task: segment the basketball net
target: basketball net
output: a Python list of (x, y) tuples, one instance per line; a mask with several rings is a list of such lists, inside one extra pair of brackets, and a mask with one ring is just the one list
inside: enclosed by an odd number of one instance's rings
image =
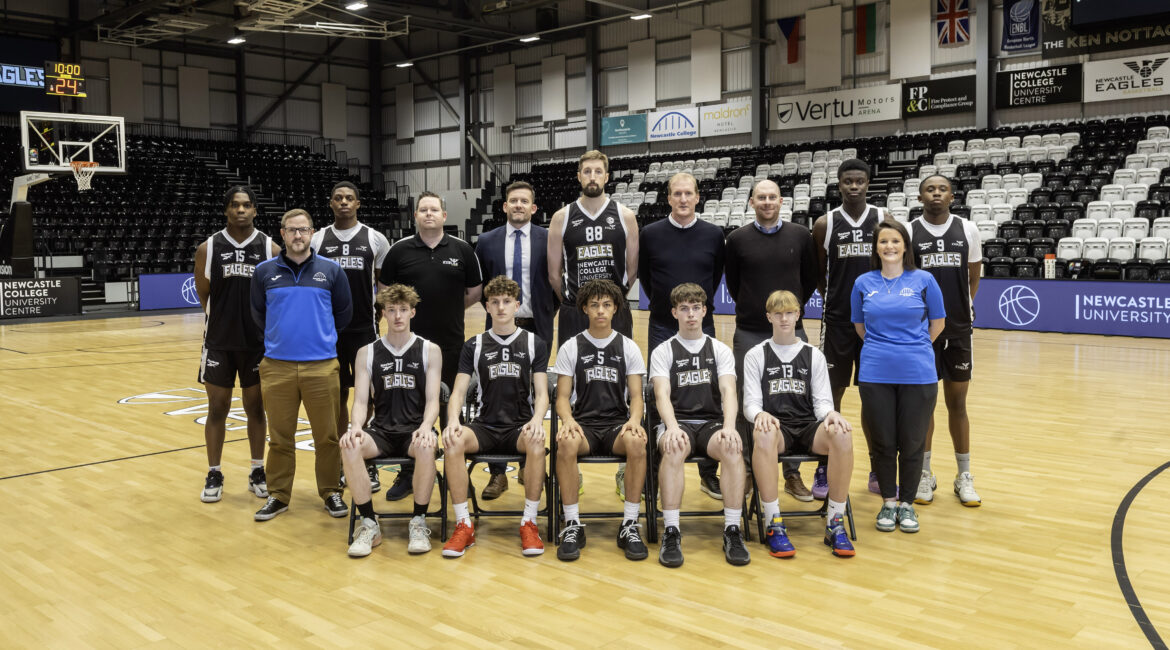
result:
[(91, 182), (99, 163), (88, 161), (71, 161), (70, 163), (79, 191), (87, 191), (91, 189)]

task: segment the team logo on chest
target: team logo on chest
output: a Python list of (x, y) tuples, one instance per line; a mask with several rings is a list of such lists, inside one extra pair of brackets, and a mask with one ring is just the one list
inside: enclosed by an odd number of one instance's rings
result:
[(250, 278), (253, 276), (255, 268), (254, 264), (246, 262), (247, 255), (245, 250), (241, 250), (230, 251), (220, 254), (221, 258), (221, 274), (223, 278), (237, 277)]
[(780, 376), (767, 381), (769, 395), (790, 394), (798, 394), (802, 395), (806, 393), (807, 384), (806, 380), (794, 378), (794, 367), (790, 364), (782, 364), (782, 365), (768, 368), (768, 375), (778, 375)]

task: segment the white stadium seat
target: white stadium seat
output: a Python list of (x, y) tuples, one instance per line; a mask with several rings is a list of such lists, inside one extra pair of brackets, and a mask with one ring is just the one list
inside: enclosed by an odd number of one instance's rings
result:
[(1108, 247), (1109, 243), (1107, 239), (1098, 237), (1089, 238), (1084, 241), (1081, 256), (1093, 261), (1108, 257)]
[(1143, 183), (1132, 183), (1125, 186), (1123, 196), (1124, 200), (1129, 201), (1138, 202), (1146, 200), (1148, 197), (1148, 186)]
[(1139, 243), (1137, 256), (1142, 259), (1157, 261), (1167, 258), (1167, 239), (1163, 237), (1145, 237)]
[(1014, 214), (1014, 209), (1010, 204), (1004, 203), (991, 204), (991, 211), (992, 219), (998, 223), (1002, 223), (1011, 220)]
[(1060, 143), (1071, 148), (1079, 144), (1080, 142), (1080, 133), (1076, 132), (1067, 132), (1060, 135)]
[(985, 204), (970, 206), (970, 220), (977, 223), (981, 221), (991, 220), (991, 207)]
[(886, 206), (890, 208), (897, 207), (906, 207), (906, 197), (905, 193), (899, 192), (895, 192), (887, 195), (886, 202)]
[(903, 223), (907, 223), (909, 218), (909, 208), (905, 207), (893, 207), (886, 210), (895, 220)]
[(1042, 140), (1041, 135), (1035, 134), (1024, 135), (1021, 141), (1021, 146), (1026, 148), (1031, 147), (1037, 147), (1042, 145)]
[(1148, 236), (1150, 223), (1145, 218), (1131, 218), (1123, 221), (1123, 227), (1122, 236), (1132, 238), (1136, 240), (1140, 240)]
[(957, 165), (970, 163), (970, 154), (964, 151), (953, 151), (951, 155), (951, 162)]
[(1006, 174), (1002, 176), (1002, 187), (1006, 189), (1022, 188), (1022, 174)]
[(1085, 218), (1075, 220), (1071, 226), (1071, 236), (1083, 239), (1088, 238), (1095, 237), (1097, 233), (1097, 221), (1090, 219)]
[(1127, 261), (1134, 258), (1136, 251), (1136, 243), (1132, 238), (1124, 237), (1116, 237), (1110, 240), (1108, 251), (1108, 257), (1122, 261)]
[(1030, 173), (1026, 173), (1022, 175), (1022, 186), (1026, 189), (1031, 190), (1040, 188), (1043, 183), (1043, 176), (1039, 173), (1034, 172)]
[(1109, 218), (1101, 220), (1097, 222), (1097, 231), (1096, 236), (1101, 238), (1110, 239), (1122, 236), (1122, 220)]
[(1086, 217), (1097, 221), (1109, 218), (1111, 211), (1111, 203), (1108, 201), (1091, 201), (1086, 207), (1085, 213)]
[(1057, 245), (1056, 255), (1059, 259), (1063, 259), (1067, 260), (1080, 258), (1082, 253), (1083, 239), (1079, 237), (1065, 237), (1060, 239)]
[(1124, 185), (1136, 182), (1137, 174), (1136, 169), (1122, 168), (1116, 170), (1113, 175), (1112, 184)]
[(981, 188), (986, 190), (1003, 188), (1003, 177), (997, 174), (985, 174), (981, 181)]
[(1029, 153), (1028, 149), (1016, 147), (1014, 148), (1008, 149), (1008, 161), (1013, 162), (1026, 162), (1029, 158)]
[(1137, 142), (1135, 151), (1138, 153), (1157, 153), (1159, 144), (1158, 141), (1152, 140), (1141, 140)]
[(1148, 161), (1149, 155), (1146, 153), (1135, 153), (1135, 154), (1126, 155), (1124, 168), (1136, 170), (1148, 166)]
[(1154, 237), (1165, 238), (1170, 239), (1170, 217), (1160, 217), (1153, 220), (1151, 224), (1150, 235)]
[(1046, 146), (1054, 146), (1060, 144), (1061, 134), (1051, 133), (1041, 135), (1041, 143)]
[(999, 149), (1003, 148), (1003, 138), (999, 137), (989, 137), (985, 139), (985, 145), (987, 150)]
[(987, 205), (987, 191), (980, 189), (974, 189), (966, 192), (965, 205), (972, 206)]
[(1015, 207), (1028, 202), (1029, 194), (1028, 190), (1021, 188), (1015, 188), (1007, 190), (1007, 197), (1008, 203)]
[(1158, 152), (1160, 153), (1151, 154), (1148, 158), (1148, 167), (1160, 170), (1170, 167), (1170, 153)]
[(1002, 189), (989, 189), (986, 194), (988, 203), (993, 205), (995, 204), (1007, 202), (1007, 191)]
[(982, 151), (986, 149), (986, 145), (985, 140), (978, 138), (973, 138), (966, 141), (965, 150), (969, 152), (972, 151)]
[(1111, 209), (1110, 218), (1124, 220), (1135, 216), (1136, 208), (1135, 201), (1123, 200), (1121, 201), (1114, 201), (1111, 205)]
[(948, 152), (940, 152), (935, 154), (933, 160), (935, 165), (943, 165), (951, 163), (952, 159), (951, 154), (948, 150)]
[(1152, 126), (1147, 131), (1147, 138), (1151, 140), (1162, 140), (1170, 138), (1170, 127), (1164, 126)]
[(962, 140), (953, 140), (948, 143), (947, 152), (959, 152), (964, 151), (966, 146), (966, 142)]
[(1108, 184), (1101, 187), (1099, 191), (1099, 200), (1111, 202), (1123, 199), (1124, 190), (1124, 186), (1117, 184)]
[(985, 241), (990, 238), (998, 237), (998, 225), (996, 222), (989, 220), (977, 221), (976, 226), (979, 232), (981, 240)]
[(1004, 136), (1002, 142), (1003, 148), (1008, 149), (1017, 148), (1021, 146), (1021, 138), (1018, 136)]

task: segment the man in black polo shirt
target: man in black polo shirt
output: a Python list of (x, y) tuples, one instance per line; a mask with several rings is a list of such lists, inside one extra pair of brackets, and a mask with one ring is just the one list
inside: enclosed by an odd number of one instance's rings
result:
[[(453, 386), (464, 338), (464, 310), (480, 301), (482, 282), (479, 262), (472, 247), (461, 239), (445, 234), (443, 228), (447, 215), (443, 199), (433, 192), (423, 191), (416, 201), (416, 235), (398, 240), (391, 248), (382, 266), (379, 281), (382, 286), (397, 283), (413, 287), (421, 298), (410, 326), (414, 332), (438, 345), (442, 354), (442, 381), (449, 387)], [(386, 496), (388, 500), (399, 500), (412, 493), (411, 473), (400, 472)], [(441, 427), (446, 427), (445, 413), (441, 412)]]

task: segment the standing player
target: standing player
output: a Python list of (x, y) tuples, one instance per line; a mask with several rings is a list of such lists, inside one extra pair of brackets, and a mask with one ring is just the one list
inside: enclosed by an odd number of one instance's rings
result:
[(775, 291), (769, 297), (766, 304), (767, 317), (773, 327), (773, 336), (751, 349), (744, 361), (744, 414), (754, 425), (753, 469), (759, 488), (764, 520), (769, 522), (765, 541), (773, 557), (792, 557), (795, 553), (779, 513), (777, 455), (786, 452), (828, 455), (829, 488), (824, 543), (838, 557), (850, 557), (856, 554), (843, 525), (853, 460), (851, 426), (832, 406), (830, 385), (824, 355), (816, 348), (797, 338), (795, 331), (802, 305), (790, 291)]
[[(923, 216), (910, 223), (912, 248), (917, 266), (933, 275), (943, 294), (946, 316), (943, 332), (933, 343), (936, 369), (941, 381), (958, 471), (953, 485), (954, 491), (964, 506), (977, 507), (982, 504), (970, 473), (970, 425), (966, 408), (966, 400), (972, 372), (972, 345), (973, 301), (978, 288), (981, 269), (982, 249), (978, 230), (974, 223), (949, 213), (949, 208), (954, 198), (951, 180), (938, 174), (923, 179), (920, 185), (920, 199), (923, 204)], [(933, 417), (927, 433), (922, 475), (914, 502), (925, 505), (932, 503), (936, 481), (930, 466), (934, 422)]]
[[(486, 284), (484, 291), (493, 328), (470, 339), (465, 343), (448, 407), (448, 423), (443, 442), (449, 489), (457, 521), (455, 531), (443, 548), (443, 557), (461, 557), (475, 542), (475, 533), (467, 506), (469, 477), (464, 456), (475, 453), (525, 454), (524, 478), (525, 502), (520, 528), (522, 555), (539, 556), (544, 550), (536, 522), (544, 479), (545, 447), (544, 415), (548, 407), (547, 369), (549, 353), (547, 344), (537, 335), (516, 326), (514, 319), (519, 306), (520, 285), (505, 276), (498, 276)], [(473, 375), (478, 383), (478, 417), (467, 425), (461, 425), (459, 416)]]
[(557, 353), (554, 371), (558, 375), (556, 411), (562, 423), (557, 435), (557, 473), (566, 524), (557, 555), (561, 561), (577, 560), (585, 543), (584, 527), (580, 522), (578, 503), (577, 457), (590, 454), (613, 454), (626, 457), (625, 493), (636, 501), (624, 501), (624, 515), (616, 543), (630, 560), (646, 559), (648, 551), (640, 536), (638, 523), (640, 500), (646, 473), (646, 433), (640, 423), (643, 415), (642, 376), (645, 368), (641, 352), (633, 340), (613, 329), (614, 313), (626, 308), (624, 293), (610, 280), (590, 280), (577, 291), (578, 306), (588, 318), (588, 329), (564, 342)]
[[(549, 226), (547, 258), (550, 284), (555, 294), (563, 298), (559, 314), (558, 339), (560, 346), (590, 325), (577, 305), (576, 297), (581, 287), (590, 280), (603, 279), (613, 282), (622, 292), (622, 301), (637, 275), (638, 267), (639, 235), (635, 212), (613, 201), (603, 190), (609, 179), (609, 158), (599, 151), (590, 150), (580, 157), (577, 177), (582, 189), (580, 199), (555, 212)], [(632, 337), (632, 316), (628, 309), (618, 309), (614, 317), (613, 328), (627, 337)]]
[[(352, 498), (362, 518), (348, 552), (351, 557), (366, 557), (383, 539), (371, 502), (371, 483), (363, 468), (365, 459), (384, 455), (409, 456), (416, 460), (413, 476), (414, 510), (408, 525), (408, 552), (414, 554), (428, 552), (431, 546), (425, 520), (435, 476), (435, 456), (437, 437), (434, 427), (439, 411), (441, 359), (438, 346), (411, 333), (410, 324), (420, 297), (412, 288), (396, 284), (383, 289), (378, 295), (388, 325), (386, 334), (357, 350), (355, 392), (350, 424), (339, 444)], [(368, 404), (373, 399), (374, 413), (367, 421)]]
[[(838, 182), (843, 204), (816, 220), (813, 229), (821, 270), (818, 281), (818, 288), (824, 298), (820, 347), (827, 361), (834, 408), (839, 411), (844, 393), (850, 382), (857, 384), (862, 341), (850, 320), (850, 295), (857, 277), (871, 270), (870, 262), (874, 229), (883, 216), (879, 208), (865, 202), (870, 178), (870, 166), (857, 158), (843, 161), (838, 170)], [(868, 487), (871, 492), (879, 492), (874, 466), (871, 436), (863, 418), (862, 429), (870, 451), (870, 468)], [(825, 468), (818, 467), (813, 492), (819, 492)]]
[(742, 567), (751, 561), (740, 527), (744, 494), (745, 469), (742, 440), (735, 426), (738, 412), (734, 360), (731, 350), (723, 343), (702, 331), (707, 308), (707, 294), (698, 284), (682, 283), (669, 292), (679, 333), (656, 347), (652, 353), (650, 374), (661, 424), (657, 428), (657, 443), (662, 455), (660, 481), (665, 529), (659, 555), (660, 563), (668, 567), (679, 567), (683, 562), (679, 524), (679, 512), (685, 484), (683, 463), (692, 454), (697, 453), (723, 463), (724, 515), (723, 549), (728, 563)]
[[(355, 357), (358, 350), (377, 338), (377, 325), (374, 306), (378, 275), (390, 245), (385, 235), (357, 221), (357, 212), (361, 205), (359, 190), (353, 183), (343, 181), (336, 184), (331, 191), (330, 207), (334, 215), (334, 223), (315, 233), (311, 242), (312, 248), (322, 257), (336, 261), (344, 270), (352, 293), (353, 317), (344, 330), (338, 333), (337, 352), (338, 357), (341, 407), (337, 427), (338, 432), (347, 431), (349, 414), (347, 407), (350, 389), (354, 386)], [(374, 493), (380, 489), (377, 468), (371, 465), (367, 469)]]
[(203, 502), (218, 502), (222, 497), (223, 477), (221, 463), (227, 418), (230, 412), (235, 379), (239, 376), (251, 455), (251, 469), (248, 486), (257, 497), (268, 498), (267, 483), (263, 465), (266, 425), (259, 379), (259, 365), (264, 353), (263, 332), (250, 316), (250, 297), (251, 277), (257, 264), (280, 254), (280, 248), (270, 237), (254, 228), (256, 212), (254, 192), (247, 186), (233, 186), (225, 195), (226, 226), (198, 246), (195, 257), (195, 287), (206, 316), (203, 348), (198, 380), (204, 384), (208, 400), (208, 413), (204, 424), (209, 469), (201, 496)]

